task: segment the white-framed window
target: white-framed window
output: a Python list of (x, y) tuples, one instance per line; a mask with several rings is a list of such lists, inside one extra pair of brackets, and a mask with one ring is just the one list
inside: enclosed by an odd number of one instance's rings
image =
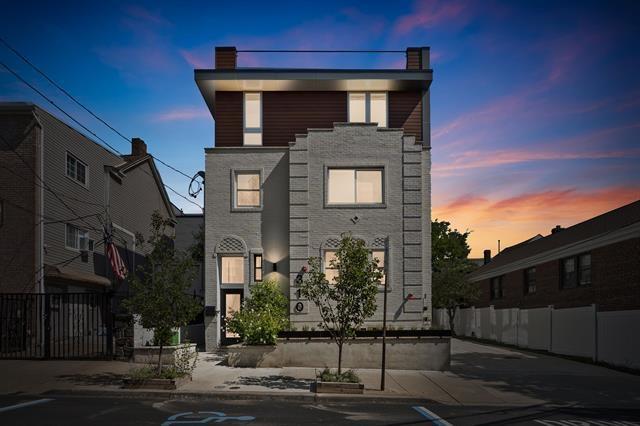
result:
[(89, 234), (88, 231), (84, 230), (73, 225), (66, 223), (66, 231), (65, 244), (67, 248), (77, 250), (86, 250), (93, 249), (92, 244), (90, 244)]
[(348, 92), (348, 121), (354, 123), (377, 123), (379, 127), (387, 127), (388, 107), (387, 97), (387, 92)]
[(371, 253), (372, 253), (372, 259), (377, 260), (378, 269), (382, 273), (382, 277), (380, 280), (380, 285), (386, 285), (386, 254), (384, 249), (373, 249)]
[(244, 112), (243, 117), (244, 127), (243, 138), (243, 145), (254, 146), (262, 145), (262, 94), (259, 92), (244, 92), (243, 109)]
[(66, 154), (66, 175), (70, 178), (76, 181), (85, 186), (87, 186), (87, 174), (88, 168), (86, 164), (68, 152)]
[(360, 204), (367, 205), (383, 203), (383, 168), (329, 168), (327, 179), (327, 204), (331, 205), (350, 204)]
[(323, 262), (324, 269), (324, 273), (327, 280), (330, 284), (335, 284), (335, 281), (339, 274), (337, 267), (336, 269), (337, 263), (336, 250), (324, 250), (324, 264)]
[(228, 255), (230, 256), (221, 256), (220, 266), (221, 270), (221, 284), (244, 284), (244, 266), (245, 260), (244, 256), (238, 255), (234, 256)]
[(259, 171), (234, 171), (234, 207), (239, 208), (259, 208), (261, 205), (261, 176)]

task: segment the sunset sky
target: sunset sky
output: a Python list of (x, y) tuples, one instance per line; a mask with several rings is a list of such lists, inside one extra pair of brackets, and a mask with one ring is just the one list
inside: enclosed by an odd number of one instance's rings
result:
[[(297, 2), (293, 8), (283, 2), (210, 2), (198, 7), (181, 2), (167, 3), (65, 2), (66, 6), (52, 9), (45, 2), (39, 8), (30, 2), (5, 3), (0, 20), (0, 35), (125, 135), (142, 137), (156, 156), (191, 175), (205, 166), (203, 148), (212, 146), (215, 126), (193, 80), (193, 68), (213, 68), (213, 46), (232, 45), (242, 49), (403, 49), (409, 46), (431, 46), (434, 79), (432, 87), (433, 217), (449, 221), (460, 230), (471, 230), (472, 256), (480, 257), (486, 247), (496, 251), (498, 238), (504, 248), (539, 233), (546, 235), (556, 223), (565, 227), (640, 198), (640, 1), (563, 2), (461, 1)], [(240, 54), (239, 66), (278, 66), (360, 68), (403, 68), (404, 55), (294, 55)], [(129, 145), (72, 103), (1, 45), (0, 58), (123, 153), (129, 151)], [(32, 100), (59, 116), (56, 110), (0, 68), (0, 101)], [(188, 179), (159, 164), (165, 182), (186, 194)], [(190, 213), (199, 209), (170, 193), (174, 203)]]

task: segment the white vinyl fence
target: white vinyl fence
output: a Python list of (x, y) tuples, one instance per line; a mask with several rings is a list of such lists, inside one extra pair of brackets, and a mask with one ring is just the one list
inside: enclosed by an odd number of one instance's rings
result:
[[(534, 309), (493, 309), (495, 307), (458, 309), (455, 316), (455, 330), (458, 335), (485, 339), (521, 347), (548, 351), (553, 353), (590, 358), (595, 361), (640, 370), (640, 310), (598, 312), (595, 305), (575, 308), (556, 309), (552, 306)], [(433, 328), (449, 329), (449, 319), (444, 309), (433, 309)]]

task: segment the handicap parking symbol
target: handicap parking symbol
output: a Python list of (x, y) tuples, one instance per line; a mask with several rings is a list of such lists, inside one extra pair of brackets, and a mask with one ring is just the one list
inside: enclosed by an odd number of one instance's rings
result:
[(251, 416), (228, 416), (221, 412), (199, 411), (201, 412), (189, 412), (179, 413), (171, 416), (160, 426), (183, 425), (193, 425), (213, 423), (221, 423), (227, 421), (234, 421), (247, 422), (255, 420), (255, 417)]

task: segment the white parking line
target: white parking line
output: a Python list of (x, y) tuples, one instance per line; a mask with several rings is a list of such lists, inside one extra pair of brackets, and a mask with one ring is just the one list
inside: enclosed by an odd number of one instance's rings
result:
[(35, 400), (22, 403), (10, 406), (0, 408), (0, 413), (8, 411), (22, 408), (30, 406), (48, 402), (53, 401), (53, 399), (38, 399), (40, 400)]
[(452, 424), (441, 418), (439, 416), (425, 408), (421, 406), (413, 406), (412, 408), (422, 415), (424, 417), (430, 421), (435, 425), (444, 426), (452, 426)]

